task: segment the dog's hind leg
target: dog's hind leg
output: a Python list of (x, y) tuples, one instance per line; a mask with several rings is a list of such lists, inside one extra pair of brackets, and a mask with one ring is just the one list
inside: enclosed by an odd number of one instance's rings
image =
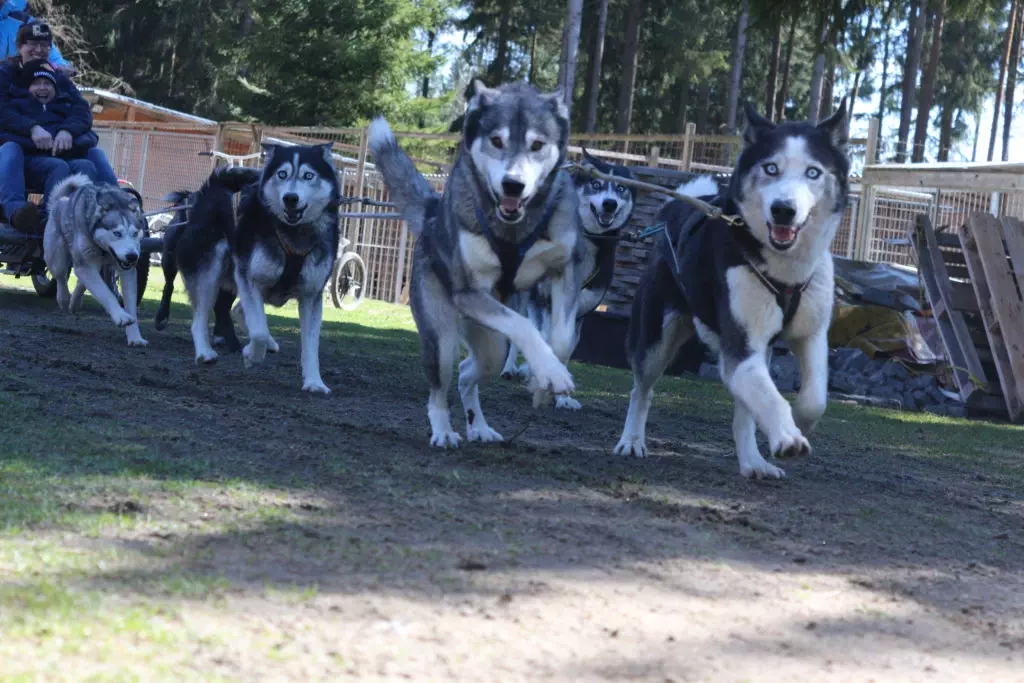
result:
[[(571, 264), (565, 272), (551, 280), (551, 294), (549, 314), (541, 324), (541, 330), (558, 359), (567, 367), (574, 345), (579, 298), (574, 277)], [(583, 406), (566, 393), (557, 393), (556, 398), (556, 407), (565, 409), (578, 410)], [(534, 407), (538, 407), (547, 400), (549, 395), (546, 390), (534, 389)]]
[(302, 390), (307, 392), (329, 394), (330, 390), (323, 382), (320, 371), (319, 356), (319, 347), (322, 318), (322, 311), (323, 299), (322, 292), (318, 291), (314, 294), (301, 297), (298, 302), (300, 326), (301, 356), (301, 361), (303, 381)]
[[(555, 409), (581, 410), (582, 404), (573, 397), (564, 395), (559, 395), (555, 397)], [(580, 338), (580, 333), (582, 325), (582, 319), (578, 319), (576, 325), (572, 343), (570, 348), (569, 357), (571, 358), (572, 354), (579, 342)]]
[(218, 355), (211, 345), (209, 319), (211, 311), (220, 291), (220, 285), (228, 243), (224, 240), (217, 244), (210, 257), (210, 262), (195, 272), (184, 272), (183, 274), (192, 305), (193, 315), (191, 330), (195, 352), (195, 362), (200, 363), (211, 363), (217, 361)]
[[(632, 348), (630, 361), (633, 368), (634, 383), (623, 431), (619, 441), (614, 450), (614, 454), (641, 458), (646, 456), (646, 423), (653, 396), (653, 387), (674, 359), (681, 347), (693, 334), (693, 326), (689, 319), (677, 311), (666, 312), (658, 300), (651, 306), (642, 306), (642, 313), (634, 307), (633, 314), (643, 319), (631, 321), (631, 325), (643, 325), (646, 330), (652, 330), (652, 323), (657, 336), (652, 339), (641, 334), (639, 342)], [(661, 317), (660, 328), (654, 316)]]
[(126, 311), (136, 322), (126, 327), (127, 344), (132, 347), (143, 347), (149, 344), (142, 336), (138, 325), (137, 306), (137, 296), (138, 276), (136, 268), (121, 270), (120, 275), (122, 297)]
[(81, 311), (84, 300), (84, 296), (86, 292), (86, 285), (80, 280), (76, 282), (75, 289), (71, 293), (68, 308), (69, 311), (76, 314)]
[(453, 366), (459, 347), (459, 338), (455, 323), (457, 313), (445, 297), (443, 289), (431, 276), (421, 280), (418, 276), (419, 264), (415, 264), (412, 282), (411, 307), (420, 337), (422, 360), (429, 387), (427, 414), (431, 429), (430, 446), (442, 448), (457, 448), (460, 444), (461, 438), (451, 425), (448, 395), (452, 377)]
[(499, 333), (467, 321), (465, 329), (465, 339), (469, 348), (469, 356), (459, 363), (459, 389), (466, 416), (466, 435), (468, 441), (494, 442), (503, 440), (502, 435), (489, 426), (480, 407), (479, 394), (479, 383), (499, 374), (507, 345), (505, 338)]
[(501, 373), (502, 378), (510, 380), (521, 378), (522, 376), (518, 362), (519, 351), (515, 344), (509, 344), (509, 348), (505, 363)]
[(162, 268), (164, 275), (164, 285), (161, 300), (155, 318), (155, 329), (162, 330), (166, 328), (168, 323), (170, 313), (170, 309), (174, 288), (174, 284), (178, 271), (177, 266), (172, 255), (165, 253), (162, 258)]
[(89, 265), (75, 266), (75, 272), (80, 284), (84, 286), (103, 307), (111, 318), (115, 325), (119, 327), (128, 327), (136, 322), (135, 318), (122, 308), (116, 296), (110, 289), (106, 281), (96, 267)]
[[(241, 300), (233, 305), (230, 312), (233, 322), (234, 320), (247, 335), (248, 331), (246, 325), (246, 320), (243, 306)], [(267, 345), (267, 352), (272, 353), (277, 353), (281, 350), (278, 343), (268, 332)]]
[(243, 348), (243, 360), (246, 368), (262, 363), (265, 359), (268, 348), (272, 340), (269, 331), (263, 298), (257, 287), (250, 284), (240, 271), (239, 265), (236, 261), (234, 273), (237, 291), (241, 303), (250, 342)]
[(223, 344), (226, 350), (231, 353), (240, 351), (242, 347), (235, 330), (232, 315), (232, 307), (235, 297), (233, 292), (221, 289), (218, 294), (214, 306), (214, 345)]

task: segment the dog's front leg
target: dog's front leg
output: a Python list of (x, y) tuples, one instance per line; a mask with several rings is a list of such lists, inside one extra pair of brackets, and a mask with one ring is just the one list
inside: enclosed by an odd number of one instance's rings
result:
[(129, 271), (121, 270), (119, 276), (125, 311), (136, 321), (126, 328), (127, 344), (132, 347), (143, 347), (149, 344), (142, 336), (137, 320), (137, 290), (138, 282), (136, 269), (132, 267)]
[(558, 358), (533, 324), (526, 318), (505, 306), (488, 294), (477, 290), (464, 290), (454, 295), (453, 300), (459, 312), (471, 319), (502, 334), (519, 347), (530, 366), (535, 388), (566, 394), (574, 390), (573, 380), (568, 370)]
[(766, 360), (767, 348), (760, 344), (746, 357), (738, 360), (723, 354), (720, 359), (723, 380), (735, 399), (741, 402), (768, 438), (772, 455), (778, 457), (791, 457), (810, 454), (810, 445), (795, 423), (790, 405), (779, 392), (771, 378)]
[(136, 323), (135, 318), (123, 309), (118, 301), (116, 296), (110, 289), (107, 283), (101, 275), (99, 269), (91, 265), (76, 265), (75, 274), (78, 279), (103, 307), (116, 325), (120, 327), (127, 327)]
[(321, 379), (319, 360), (319, 345), (322, 320), (322, 294), (318, 292), (312, 296), (306, 295), (299, 299), (299, 311), (301, 346), (301, 361), (303, 381), (302, 391), (327, 394), (331, 391)]
[[(552, 350), (557, 358), (566, 366), (573, 350), (576, 327), (576, 318), (579, 304), (578, 291), (574, 292), (575, 282), (571, 261), (561, 274), (552, 278), (551, 287), (550, 336)], [(583, 406), (566, 393), (556, 392), (556, 408), (578, 410)], [(533, 401), (534, 407), (538, 407), (549, 400), (545, 389), (532, 386), (534, 390)]]
[(791, 345), (800, 365), (801, 388), (793, 408), (795, 422), (802, 432), (806, 434), (810, 432), (824, 413), (827, 405), (828, 355), (827, 326), (805, 338), (791, 340)]
[(249, 368), (264, 361), (271, 340), (262, 295), (256, 286), (250, 283), (242, 274), (239, 265), (236, 259), (234, 275), (238, 296), (241, 303), (247, 330), (249, 335), (249, 341), (243, 349), (243, 358), (245, 367)]

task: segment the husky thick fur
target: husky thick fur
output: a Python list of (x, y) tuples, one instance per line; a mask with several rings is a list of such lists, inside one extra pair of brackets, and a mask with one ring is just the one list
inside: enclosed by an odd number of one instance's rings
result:
[[(792, 122), (775, 126), (747, 106), (744, 146), (736, 165), (727, 197), (702, 197), (721, 206), (726, 214), (739, 214), (745, 224), (734, 227), (721, 220), (712, 221), (685, 202), (673, 201), (664, 206), (657, 219), (667, 226), (634, 299), (626, 349), (635, 375), (624, 431), (614, 453), (642, 457), (646, 454), (645, 428), (655, 384), (681, 347), (695, 332), (718, 355), (720, 376), (735, 399), (733, 433), (742, 476), (781, 479), (785, 471), (765, 460), (757, 448), (756, 429), (766, 435), (771, 456), (788, 457), (811, 453), (807, 435), (826, 409), (828, 359), (827, 336), (834, 296), (833, 265), (829, 247), (847, 204), (849, 162), (846, 154), (847, 122), (845, 101), (835, 115), (818, 125)], [(792, 408), (773, 384), (768, 367), (773, 341), (780, 336), (788, 341), (800, 365), (801, 389)], [(703, 178), (681, 191), (695, 196), (708, 188)]]
[[(603, 299), (614, 277), (615, 267), (615, 255), (621, 231), (629, 224), (635, 204), (635, 190), (619, 183), (591, 177), (578, 171), (573, 182), (579, 200), (577, 217), (580, 234), (574, 254), (575, 273), (580, 280), (580, 300), (572, 351), (578, 345), (583, 316), (595, 310)], [(545, 331), (547, 324), (546, 312), (550, 305), (547, 286), (540, 284), (528, 294), (520, 296), (520, 310), (525, 311), (538, 327)], [(628, 167), (606, 162), (584, 150), (581, 166), (593, 168), (606, 175), (629, 179), (633, 177)], [(508, 378), (521, 377), (529, 374), (527, 365), (517, 366), (518, 351), (513, 344), (501, 376)], [(577, 400), (567, 397), (557, 397), (555, 407), (577, 409), (581, 407)]]
[[(141, 255), (141, 241), (144, 234), (144, 220), (138, 199), (115, 185), (93, 183), (87, 176), (79, 174), (70, 177), (58, 184), (49, 197), (49, 215), (44, 236), (44, 259), (57, 284), (57, 301), (61, 310), (75, 312), (80, 309), (86, 288), (103, 307), (116, 325), (125, 328), (128, 344), (132, 346), (146, 346), (147, 342), (141, 335), (137, 319), (137, 268)], [(102, 271), (116, 269), (121, 283), (123, 308), (115, 292), (111, 290)], [(67, 288), (72, 266), (79, 282), (73, 294)]]
[[(319, 338), (322, 315), (322, 292), (335, 264), (339, 242), (338, 211), (340, 189), (331, 160), (329, 144), (311, 147), (264, 145), (268, 157), (264, 169), (216, 169), (202, 189), (188, 197), (187, 223), (165, 237), (164, 270), (169, 282), (178, 271), (183, 276), (193, 309), (192, 333), (197, 362), (208, 363), (218, 359), (210, 340), (209, 313), (215, 312), (215, 335), (223, 339), (229, 351), (239, 348), (230, 313), (236, 293), (240, 301), (250, 342), (242, 349), (246, 368), (262, 362), (267, 352), (279, 348), (269, 332), (264, 305), (278, 306), (297, 298), (299, 310), (303, 391), (329, 393), (319, 370)], [(157, 323), (165, 326), (171, 290), (166, 288)], [(233, 202), (239, 191), (237, 218)]]
[[(510, 341), (520, 348), (529, 363), (535, 406), (552, 394), (567, 395), (575, 389), (565, 364), (570, 354), (578, 303), (578, 287), (573, 258), (578, 232), (575, 219), (577, 200), (569, 175), (560, 169), (566, 154), (569, 125), (565, 106), (558, 95), (543, 95), (526, 85), (508, 85), (492, 90), (478, 83), (465, 113), (464, 136), (442, 197), (437, 195), (415, 168), (382, 118), (371, 126), (370, 141), (374, 161), (411, 229), (418, 234), (411, 283), (411, 305), (421, 338), (424, 362), (430, 390), (428, 406), (432, 446), (457, 447), (462, 439), (451, 426), (447, 393), (460, 341), (468, 347), (470, 355), (459, 364), (459, 389), (466, 416), (466, 439), (497, 442), (503, 437), (489, 426), (480, 407), (478, 384), (500, 373)], [(505, 305), (510, 297), (550, 278), (552, 306), (550, 344), (527, 318)]]

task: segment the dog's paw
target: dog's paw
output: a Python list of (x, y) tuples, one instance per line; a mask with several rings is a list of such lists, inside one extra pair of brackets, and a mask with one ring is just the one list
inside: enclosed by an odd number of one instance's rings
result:
[(531, 368), (530, 391), (535, 392), (542, 390), (557, 394), (570, 394), (576, 389), (571, 375), (567, 368), (552, 353), (543, 364)]
[(76, 288), (71, 294), (67, 306), (67, 310), (71, 313), (76, 314), (80, 312), (83, 306), (84, 294), (83, 290)]
[(218, 357), (218, 353), (212, 349), (206, 349), (208, 350), (197, 351), (195, 358), (195, 362), (198, 364), (211, 364), (217, 361)]
[(435, 431), (432, 435), (430, 441), (430, 446), (444, 449), (451, 448), (458, 448), (461, 442), (461, 438), (459, 434), (452, 430), (447, 431)]
[(500, 442), (504, 440), (502, 435), (488, 425), (484, 424), (482, 425), (467, 425), (466, 432), (467, 441), (478, 441), (487, 443), (492, 442)]
[(318, 378), (306, 381), (303, 382), (302, 391), (311, 393), (328, 394), (332, 391)]
[(740, 472), (743, 477), (750, 479), (784, 479), (786, 475), (784, 470), (769, 463), (758, 455), (758, 460), (740, 464)]
[(811, 454), (811, 447), (808, 441), (794, 424), (791, 428), (784, 428), (780, 429), (778, 434), (771, 441), (771, 452), (773, 457), (781, 459), (808, 456)]
[(266, 338), (261, 339), (253, 338), (243, 349), (243, 360), (245, 368), (250, 368), (263, 362), (265, 358), (267, 350)]
[(111, 316), (115, 325), (122, 328), (127, 327), (136, 323), (136, 319), (123, 310), (120, 310)]
[(545, 389), (537, 388), (532, 389), (532, 406), (536, 409), (551, 403), (551, 393)]
[(527, 378), (529, 375), (529, 369), (528, 365), (524, 364), (522, 365), (507, 367), (502, 371), (501, 376), (503, 379), (510, 380), (521, 380)]
[(129, 347), (144, 347), (148, 346), (148, 341), (140, 336), (135, 337), (137, 338), (129, 338), (127, 341)]
[(268, 337), (266, 341), (266, 347), (268, 352), (273, 354), (279, 353), (280, 349), (278, 342), (272, 337)]
[(582, 404), (578, 401), (570, 396), (564, 395), (559, 395), (555, 397), (555, 408), (558, 409), (577, 411), (582, 408)]
[(645, 458), (647, 454), (643, 436), (635, 435), (624, 435), (620, 439), (613, 452), (617, 456), (641, 458)]

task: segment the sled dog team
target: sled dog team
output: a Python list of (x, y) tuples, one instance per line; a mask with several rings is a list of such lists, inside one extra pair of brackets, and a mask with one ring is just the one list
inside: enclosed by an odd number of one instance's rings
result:
[[(567, 363), (579, 340), (582, 317), (596, 308), (613, 279), (615, 246), (634, 209), (635, 190), (616, 182), (565, 171), (569, 132), (568, 112), (560, 97), (516, 83), (492, 89), (477, 83), (462, 123), (463, 139), (442, 194), (435, 192), (402, 149), (383, 118), (370, 124), (369, 145), (374, 161), (416, 240), (410, 294), (429, 390), (427, 409), (432, 447), (457, 447), (461, 441), (502, 441), (481, 407), (480, 384), (500, 374), (526, 376), (534, 404), (579, 409)], [(828, 363), (827, 334), (833, 299), (833, 267), (829, 248), (848, 200), (847, 120), (844, 102), (834, 116), (816, 125), (801, 122), (771, 123), (747, 106), (743, 146), (727, 188), (704, 176), (687, 183), (677, 192), (702, 199), (743, 220), (712, 219), (685, 201), (671, 199), (660, 208), (655, 224), (664, 224), (634, 299), (626, 346), (635, 381), (616, 455), (645, 457), (645, 430), (655, 385), (683, 344), (695, 334), (718, 355), (721, 379), (734, 398), (733, 436), (742, 476), (781, 479), (785, 472), (764, 458), (756, 442), (758, 428), (766, 437), (772, 459), (810, 454), (807, 435), (825, 411)], [(263, 169), (220, 168), (196, 191), (175, 193), (167, 199), (185, 204), (165, 235), (162, 260), (166, 283), (156, 321), (158, 330), (166, 326), (175, 278), (181, 274), (193, 309), (191, 330), (197, 363), (215, 362), (219, 343), (226, 351), (241, 351), (247, 368), (279, 349), (268, 328), (265, 306), (298, 300), (303, 391), (329, 393), (318, 367), (323, 291), (338, 258), (340, 189), (329, 146), (267, 146)], [(67, 178), (51, 195), (44, 241), (44, 257), (57, 283), (60, 309), (77, 311), (87, 288), (126, 335), (130, 346), (146, 346), (137, 320), (135, 264), (140, 260), (144, 221), (138, 201), (113, 186), (96, 184), (81, 175)], [(776, 388), (768, 372), (772, 343), (785, 338), (799, 361), (802, 387), (792, 407)], [(458, 389), (466, 418), (464, 438), (452, 424), (448, 401), (453, 366), (463, 346), (469, 353), (458, 363)], [(584, 162), (611, 178), (631, 178), (628, 168), (607, 163), (584, 152)], [(236, 335), (231, 312), (237, 298), (248, 339), (244, 347)], [(116, 270), (121, 284), (121, 302), (103, 274)], [(72, 293), (67, 286), (72, 266), (79, 282)]]

